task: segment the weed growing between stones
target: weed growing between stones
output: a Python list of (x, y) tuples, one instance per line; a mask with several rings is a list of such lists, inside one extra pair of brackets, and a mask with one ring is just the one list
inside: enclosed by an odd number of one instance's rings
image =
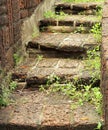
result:
[(99, 79), (100, 81), (100, 65), (101, 67), (100, 60), (100, 54), (99, 49), (100, 51), (99, 46), (98, 46), (96, 47), (92, 50), (87, 51), (87, 58), (85, 63), (86, 65), (86, 69), (87, 71), (91, 71), (91, 73), (90, 73), (93, 79), (92, 79), (94, 82)]
[(102, 123), (100, 122), (98, 122), (98, 124), (96, 128), (93, 130), (101, 130), (102, 126)]
[(100, 43), (102, 38), (102, 33), (101, 35), (102, 30), (101, 23), (95, 23), (97, 24), (93, 25), (91, 30), (90, 31), (92, 34), (93, 32), (94, 37), (98, 43)]
[(86, 30), (83, 25), (81, 25), (75, 29), (74, 33), (85, 33), (86, 31)]
[(66, 14), (62, 11), (61, 11), (57, 14), (55, 14), (55, 12), (48, 10), (50, 11), (45, 12), (44, 15), (45, 18), (53, 18), (57, 20), (64, 19), (64, 17), (68, 14)]

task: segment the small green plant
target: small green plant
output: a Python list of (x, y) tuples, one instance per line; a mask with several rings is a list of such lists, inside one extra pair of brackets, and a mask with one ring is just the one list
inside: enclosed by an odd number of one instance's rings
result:
[(96, 23), (93, 27), (92, 25), (92, 30), (91, 28), (90, 32), (93, 33), (94, 37), (96, 40), (96, 41), (100, 43), (102, 38), (102, 36), (101, 31), (102, 33), (101, 23)]
[(96, 47), (92, 50), (87, 51), (87, 58), (85, 64), (85, 70), (89, 71), (90, 73), (91, 71), (90, 75), (92, 76), (91, 83), (94, 84), (94, 82), (95, 82), (100, 79), (100, 65), (101, 67), (100, 61), (100, 57), (99, 46)]
[(10, 73), (6, 75), (5, 74), (2, 76), (6, 78), (3, 78), (3, 79), (0, 85), (1, 90), (0, 97), (0, 106), (4, 106), (8, 105), (10, 101), (9, 98), (10, 93), (9, 89), (9, 85), (11, 80), (11, 74)]
[(11, 75), (9, 72), (9, 75), (8, 73), (2, 81), (0, 88), (1, 88), (0, 99), (0, 106), (6, 106), (11, 103), (10, 95), (11, 95), (14, 90), (15, 90), (17, 86), (17, 82), (16, 81), (12, 81), (11, 79)]
[(15, 53), (13, 56), (15, 64), (16, 66), (18, 64), (20, 60), (20, 56), (19, 55)]
[(96, 128), (93, 130), (101, 130), (102, 126), (102, 123), (100, 122), (98, 122), (98, 124)]
[(56, 18), (56, 16), (55, 12), (51, 11), (47, 11), (44, 13), (44, 17), (47, 18)]
[(7, 106), (10, 102), (9, 98), (10, 92), (8, 88), (2, 85), (2, 94), (0, 94), (0, 106)]
[(85, 31), (85, 29), (83, 25), (81, 25), (75, 29), (74, 33), (84, 33)]
[(44, 17), (47, 18), (52, 18), (57, 20), (64, 19), (67, 14), (66, 14), (62, 11), (58, 12), (60, 13), (54, 14), (56, 13), (52, 11), (48, 11), (44, 13)]
[(102, 18), (102, 7), (101, 6), (97, 6), (97, 10), (96, 10), (95, 14), (98, 18), (100, 21)]
[(43, 58), (43, 55), (37, 55), (38, 62), (39, 60), (40, 62)]
[(12, 91), (16, 89), (17, 87), (17, 82), (15, 81), (11, 81), (13, 82), (10, 82), (9, 86), (9, 90)]

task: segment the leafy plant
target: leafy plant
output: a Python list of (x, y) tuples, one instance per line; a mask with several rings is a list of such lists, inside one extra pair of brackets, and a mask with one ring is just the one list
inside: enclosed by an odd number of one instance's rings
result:
[(16, 66), (18, 64), (20, 60), (20, 56), (19, 55), (15, 53), (13, 56), (15, 64)]
[(56, 16), (55, 12), (48, 10), (50, 11), (46, 11), (44, 14), (44, 17), (47, 18), (56, 18)]
[(13, 82), (10, 82), (9, 86), (9, 90), (12, 91), (16, 89), (17, 87), (17, 82), (15, 81), (11, 81)]
[(102, 36), (101, 31), (102, 33), (101, 23), (96, 23), (93, 27), (92, 25), (92, 30), (91, 28), (90, 32), (93, 33), (94, 37), (97, 41), (98, 42), (100, 43), (102, 38)]
[(10, 92), (8, 88), (4, 86), (2, 86), (2, 94), (0, 96), (0, 106), (7, 106), (8, 105), (10, 101), (9, 98)]
[(96, 47), (92, 50), (87, 51), (87, 58), (85, 64), (85, 70), (90, 72), (91, 78), (92, 76), (91, 83), (92, 84), (93, 84), (97, 81), (100, 80), (100, 65), (101, 67), (100, 61), (100, 57), (99, 46)]
[(101, 130), (102, 126), (102, 123), (100, 122), (98, 122), (98, 124), (96, 128), (93, 130)]
[(43, 58), (43, 55), (37, 55), (38, 62), (39, 60), (40, 62)]
[(96, 10), (95, 14), (98, 18), (100, 21), (102, 18), (102, 7), (101, 6), (97, 6), (97, 10)]
[(2, 91), (0, 94), (0, 106), (7, 106), (11, 101), (10, 96), (13, 91), (14, 91), (17, 86), (17, 82), (13, 81), (11, 81), (11, 74), (9, 74), (6, 76), (5, 77), (2, 82), (1, 85), (1, 90), (2, 88), (1, 92)]
[(2, 75), (4, 76), (3, 77), (5, 76), (5, 79), (4, 77), (3, 79), (0, 85), (1, 85), (1, 89), (0, 98), (0, 106), (4, 106), (8, 105), (10, 100), (9, 99), (10, 92), (9, 89), (9, 84), (11, 80), (11, 74), (10, 73), (6, 75)]
[(21, 54), (17, 53), (15, 53), (13, 54), (13, 58), (15, 65), (15, 66), (19, 65), (24, 59), (23, 55), (22, 57)]
[(44, 15), (45, 18), (53, 18), (57, 20), (64, 19), (67, 14), (66, 14), (62, 11), (58, 12), (60, 13), (55, 14), (55, 12), (48, 10), (50, 11), (45, 12)]
[(83, 25), (81, 25), (75, 29), (74, 33), (84, 33), (85, 31), (85, 29)]

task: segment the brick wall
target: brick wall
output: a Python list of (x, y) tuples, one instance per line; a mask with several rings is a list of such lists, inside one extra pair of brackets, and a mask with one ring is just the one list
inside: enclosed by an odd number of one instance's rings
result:
[(10, 67), (8, 66), (13, 65), (13, 61), (11, 56), (12, 52), (12, 48), (11, 47), (13, 43), (13, 37), (12, 33), (11, 33), (13, 29), (12, 30), (12, 26), (11, 22), (12, 24), (11, 11), (10, 6), (10, 2), (8, 2), (8, 5), (6, 0), (0, 0), (0, 64), (3, 66), (7, 65), (5, 66)]
[(104, 114), (105, 126), (105, 130), (108, 130), (108, 0), (106, 0), (104, 5), (103, 14), (102, 29), (102, 42), (101, 55), (101, 59), (102, 65), (101, 72), (102, 76), (101, 81), (101, 85), (103, 96), (103, 106), (104, 106), (103, 110)]
[(21, 26), (23, 22), (26, 18), (30, 17), (33, 12), (36, 8), (38, 4), (42, 2), (44, 0), (0, 0), (0, 68), (6, 68), (4, 69), (8, 70), (13, 67), (14, 63), (13, 62), (13, 51), (15, 46), (21, 46), (22, 41), (21, 36)]
[(31, 15), (36, 8), (36, 6), (43, 0), (20, 0), (20, 18), (23, 19), (27, 17), (31, 16)]

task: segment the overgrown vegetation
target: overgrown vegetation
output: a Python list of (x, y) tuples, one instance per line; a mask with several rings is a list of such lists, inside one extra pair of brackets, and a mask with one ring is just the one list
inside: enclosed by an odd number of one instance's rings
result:
[(83, 85), (85, 84), (79, 84), (78, 78), (74, 78), (73, 82), (67, 82), (64, 84), (60, 84), (60, 78), (55, 75), (51, 75), (48, 79), (46, 86), (41, 86), (40, 89), (42, 91), (44, 91), (48, 93), (61, 92), (65, 95), (67, 96), (74, 101), (75, 101), (74, 106), (73, 103), (71, 109), (76, 109), (79, 105), (83, 105), (86, 102), (88, 102), (94, 105), (95, 105), (96, 109), (99, 114), (102, 114), (101, 106), (102, 104), (102, 95), (100, 91), (100, 88), (98, 86), (92, 87), (92, 84), (86, 85), (87, 84)]
[(22, 62), (23, 59), (24, 58), (19, 55), (20, 54), (14, 53), (13, 57), (15, 65), (16, 66)]
[(12, 93), (16, 88), (17, 86), (17, 82), (16, 81), (12, 81), (11, 78), (11, 74), (10, 73), (6, 75), (8, 76), (5, 76), (5, 78), (3, 78), (3, 80), (1, 84), (1, 88), (0, 99), (0, 106), (6, 106), (11, 102), (10, 97)]
[(102, 33), (101, 35), (102, 30), (101, 23), (96, 23), (92, 28), (90, 31), (92, 34), (93, 32), (94, 37), (96, 40), (96, 41), (100, 43), (102, 38)]
[[(72, 103), (72, 109), (76, 109), (79, 105), (83, 105), (86, 102), (88, 102), (94, 105), (96, 109), (99, 114), (102, 114), (102, 96), (99, 85), (98, 87), (95, 81), (100, 80), (100, 59), (99, 46), (96, 47), (96, 48), (92, 50), (87, 52), (87, 58), (85, 64), (85, 71), (89, 71), (92, 78), (91, 79), (89, 84), (85, 82), (85, 83), (77, 77), (74, 78), (72, 82), (66, 81), (64, 81), (64, 84), (61, 84), (61, 78), (53, 74), (48, 77), (47, 84), (44, 86), (40, 86), (40, 90), (48, 93), (61, 92), (65, 95), (69, 97), (71, 99), (75, 101), (74, 106)], [(95, 87), (94, 85), (95, 84)]]

